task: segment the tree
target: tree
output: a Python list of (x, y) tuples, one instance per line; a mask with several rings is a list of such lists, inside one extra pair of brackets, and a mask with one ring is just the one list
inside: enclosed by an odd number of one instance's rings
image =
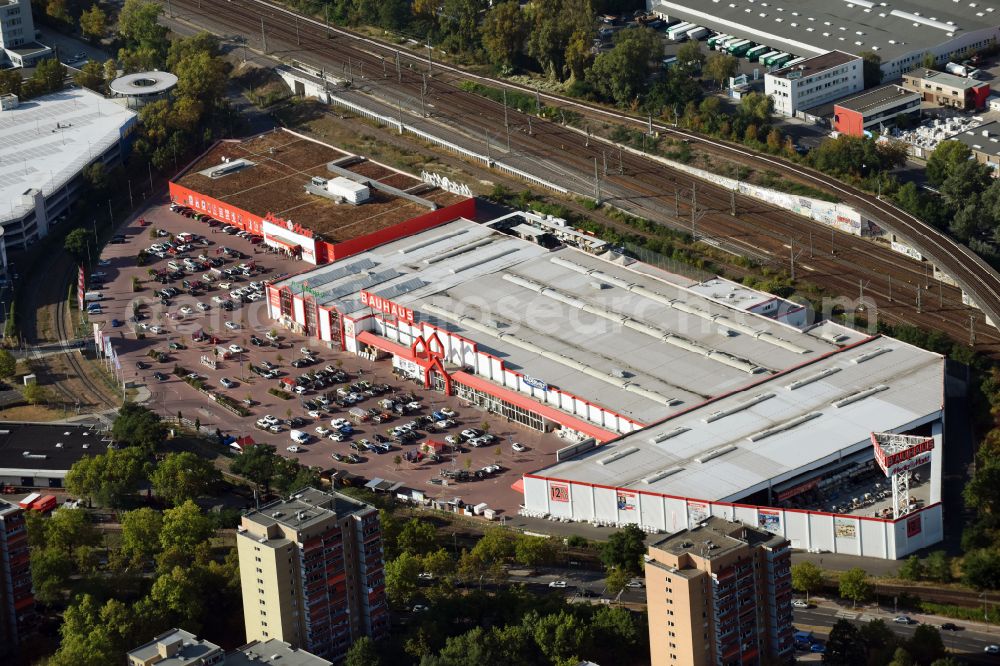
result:
[(863, 601), (867, 599), (871, 592), (871, 586), (866, 571), (859, 567), (855, 567), (841, 574), (839, 584), (839, 592), (841, 597), (849, 599), (856, 605), (859, 601)]
[(67, 0), (47, 0), (45, 8), (45, 12), (47, 16), (61, 23), (70, 23), (71, 18), (69, 12)]
[(824, 578), (822, 570), (812, 562), (807, 561), (796, 564), (791, 567), (792, 585), (795, 590), (805, 593), (808, 601), (809, 596), (819, 590), (823, 583)]
[(924, 564), (925, 570), (925, 574), (928, 579), (940, 582), (950, 582), (952, 578), (952, 574), (951, 559), (945, 551), (940, 550), (930, 553)]
[(867, 89), (878, 85), (882, 81), (883, 75), (881, 68), (882, 59), (879, 55), (871, 51), (863, 51), (858, 54), (863, 60), (863, 69), (864, 87)]
[(391, 603), (398, 608), (408, 607), (412, 602), (418, 591), (418, 575), (423, 571), (421, 559), (417, 556), (404, 552), (394, 559), (386, 562), (384, 568), (386, 592)]
[(859, 627), (859, 635), (867, 651), (869, 664), (884, 664), (889, 662), (899, 642), (896, 635), (882, 619), (875, 619)]
[(946, 652), (942, 638), (938, 629), (930, 624), (920, 624), (915, 630), (913, 635), (907, 643), (907, 647), (910, 653), (916, 656), (917, 663), (928, 664), (937, 659), (945, 656)]
[(1000, 554), (995, 549), (983, 548), (968, 552), (964, 555), (961, 565), (963, 583), (977, 590), (993, 590), (1000, 589)]
[(439, 27), (443, 35), (442, 44), (448, 49), (466, 52), (471, 52), (477, 46), (479, 39), (478, 18), (481, 13), (485, 11), (487, 5), (486, 0), (443, 0), (441, 10), (438, 16)]
[(167, 28), (159, 24), (158, 19), (164, 8), (160, 4), (151, 0), (126, 0), (118, 16), (118, 34), (123, 39), (128, 50), (143, 51), (162, 59), (166, 54), (168, 44), (167, 35)]
[(634, 576), (641, 575), (643, 568), (643, 557), (647, 551), (645, 544), (645, 534), (637, 525), (631, 524), (614, 533), (609, 538), (600, 548), (600, 558), (606, 568), (619, 568)]
[(205, 51), (199, 51), (187, 57), (181, 58), (174, 68), (174, 73), (179, 77), (176, 90), (179, 97), (188, 97), (201, 102), (208, 107), (213, 107), (218, 103), (225, 89), (226, 74), (224, 61)]
[(515, 542), (515, 548), (514, 559), (525, 566), (533, 567), (552, 564), (556, 560), (557, 551), (552, 539), (525, 535), (519, 535)]
[(529, 26), (526, 47), (528, 55), (535, 59), (544, 73), (552, 79), (559, 79), (566, 70), (564, 66), (566, 51), (574, 34), (580, 33), (591, 39), (594, 33), (592, 8), (589, 0), (535, 0), (526, 9), (529, 13)]
[(934, 187), (939, 187), (954, 170), (957, 166), (970, 160), (972, 156), (971, 149), (964, 143), (954, 140), (945, 140), (938, 144), (928, 159), (925, 172), (929, 183)]
[(657, 33), (647, 28), (619, 31), (613, 48), (598, 55), (587, 74), (587, 81), (597, 93), (621, 106), (626, 106), (635, 100), (645, 89), (651, 61), (661, 48), (660, 39)]
[(106, 83), (109, 83), (118, 76), (118, 66), (114, 59), (110, 58), (103, 63), (103, 75)]
[(370, 637), (363, 636), (352, 644), (345, 657), (344, 666), (380, 666), (382, 662), (379, 657), (374, 643)]
[(921, 66), (928, 69), (933, 69), (936, 65), (936, 58), (933, 54), (929, 52), (925, 52), (922, 58)]
[(940, 185), (940, 191), (943, 197), (955, 207), (970, 205), (978, 206), (981, 195), (986, 191), (992, 181), (990, 168), (974, 160), (970, 160), (956, 165), (951, 172)]
[(84, 263), (87, 259), (93, 236), (92, 231), (82, 228), (76, 228), (69, 232), (64, 239), (64, 250), (72, 256), (75, 263), (79, 264)]
[(434, 527), (428, 522), (412, 517), (401, 529), (397, 538), (397, 545), (399, 552), (415, 555), (422, 555), (435, 549), (436, 543), (436, 533)]
[(522, 624), (526, 628), (532, 633), (539, 648), (553, 662), (560, 660), (567, 660), (572, 657), (576, 659), (575, 663), (579, 661), (578, 657), (589, 645), (591, 636), (588, 627), (575, 615), (566, 611), (539, 617), (536, 612), (531, 612), (526, 615)]
[(21, 95), (22, 78), (20, 69), (13, 68), (0, 70), (0, 94), (10, 94)]
[[(74, 75), (74, 82), (78, 85), (95, 91), (100, 92), (105, 82), (103, 65), (99, 62), (95, 61), (88, 61), (83, 65), (78, 73)], [(104, 164), (98, 162), (94, 164)]]
[(702, 68), (706, 62), (706, 56), (702, 50), (700, 42), (693, 40), (683, 44), (677, 51), (678, 67), (685, 72), (689, 74), (701, 71)]
[(154, 492), (176, 506), (190, 499), (196, 499), (202, 496), (216, 483), (221, 479), (221, 475), (211, 462), (191, 452), (169, 453), (163, 460), (159, 462), (150, 477)]
[(705, 75), (710, 79), (716, 82), (720, 87), (724, 87), (729, 78), (734, 76), (738, 70), (738, 59), (734, 56), (718, 52), (708, 57), (703, 70)]
[(867, 662), (867, 654), (863, 643), (860, 638), (858, 629), (851, 623), (841, 618), (835, 623), (831, 629), (822, 660), (824, 664), (830, 664), (834, 666), (856, 666)]
[(0, 378), (8, 379), (14, 376), (17, 371), (17, 363), (16, 359), (11, 352), (5, 349), (0, 349)]
[(1000, 512), (1000, 460), (990, 458), (977, 462), (975, 473), (962, 490), (966, 506), (985, 515), (997, 516)]
[[(54, 666), (100, 666), (118, 661), (123, 650), (130, 649), (125, 646), (124, 636), (131, 632), (128, 613), (123, 613), (124, 604), (115, 600), (109, 601), (103, 608), (91, 594), (83, 594), (63, 612), (60, 633), (61, 638), (58, 650), (49, 662)], [(126, 624), (120, 624), (121, 619), (125, 620)]]
[(37, 64), (31, 80), (42, 94), (61, 90), (64, 86), (67, 70), (65, 66), (55, 58), (48, 58), (41, 61)]
[(625, 589), (632, 577), (629, 572), (622, 568), (615, 567), (607, 570), (605, 581), (606, 593), (610, 596), (615, 596)]
[(159, 415), (145, 407), (131, 403), (127, 403), (120, 408), (112, 426), (112, 436), (117, 442), (140, 448), (150, 452), (155, 451), (158, 445), (166, 438), (166, 428)]
[(66, 587), (73, 572), (73, 563), (70, 555), (56, 548), (47, 547), (40, 549), (32, 550), (30, 561), (34, 595), (37, 600), (43, 603), (53, 603), (61, 600), (63, 591)]
[(232, 463), (230, 467), (232, 472), (246, 478), (259, 486), (263, 486), (267, 493), (270, 489), (270, 484), (274, 476), (277, 456), (274, 446), (263, 444), (255, 444), (246, 448)]
[(411, 15), (411, 8), (408, 0), (381, 0), (378, 4), (378, 25), (389, 30), (399, 30), (404, 28)]
[(742, 97), (740, 101), (739, 114), (748, 121), (746, 122), (766, 123), (770, 122), (772, 111), (773, 113), (773, 99), (768, 95), (756, 92), (753, 92)]
[(917, 555), (911, 555), (900, 567), (897, 574), (901, 579), (912, 581), (919, 581), (923, 579), (925, 575), (924, 566), (920, 559)]
[(514, 0), (508, 0), (494, 4), (484, 17), (481, 27), (481, 40), (490, 60), (498, 70), (509, 70), (513, 67), (524, 48), (527, 34), (527, 22), (518, 2)]
[(64, 508), (54, 512), (46, 522), (45, 531), (45, 542), (47, 547), (56, 549), (68, 555), (72, 554), (75, 549), (79, 547), (94, 546), (100, 544), (101, 538), (91, 522), (88, 513), (82, 509)]
[(107, 31), (107, 15), (96, 2), (89, 10), (83, 11), (80, 17), (80, 26), (83, 36), (97, 42), (104, 36)]
[(174, 508), (164, 511), (162, 527), (160, 534), (160, 544), (165, 550), (172, 547), (176, 547), (190, 551), (210, 537), (214, 532), (212, 520), (202, 512), (200, 508), (191, 500), (187, 500), (182, 504)]
[(200, 583), (200, 569), (175, 566), (171, 571), (156, 578), (149, 593), (149, 599), (159, 607), (172, 621), (176, 625), (188, 626), (195, 630), (200, 626), (205, 600), (205, 591)]
[(123, 513), (120, 518), (121, 528), (121, 551), (123, 556), (139, 567), (150, 560), (161, 550), (160, 534), (164, 523), (161, 513), (148, 507), (144, 507), (139, 509)]
[(128, 496), (135, 493), (140, 482), (144, 479), (148, 462), (145, 452), (134, 447), (124, 449), (109, 449), (106, 453), (85, 457), (73, 464), (66, 477), (66, 488), (73, 494), (93, 500), (104, 506), (120, 507)]

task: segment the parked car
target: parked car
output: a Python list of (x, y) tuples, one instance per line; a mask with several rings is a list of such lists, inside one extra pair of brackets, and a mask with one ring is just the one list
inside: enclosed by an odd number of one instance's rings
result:
[(913, 619), (905, 615), (901, 615), (894, 618), (893, 621), (894, 623), (907, 625), (915, 623)]
[(548, 583), (548, 587), (553, 588), (567, 588), (567, 583), (563, 580), (556, 580)]
[(224, 387), (228, 389), (235, 387), (237, 384), (233, 381), (223, 376), (220, 380), (220, 384)]
[(512, 446), (513, 451), (518, 452), (523, 452), (527, 450), (527, 447), (519, 443), (514, 442)]

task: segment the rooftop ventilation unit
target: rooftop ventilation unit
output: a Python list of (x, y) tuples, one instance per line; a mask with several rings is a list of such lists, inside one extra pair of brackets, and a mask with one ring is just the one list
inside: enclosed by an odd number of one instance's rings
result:
[(598, 464), (604, 466), (616, 461), (622, 458), (638, 451), (638, 447), (633, 446), (620, 449), (609, 455), (602, 458), (597, 461)]
[(736, 445), (727, 445), (704, 453), (694, 458), (694, 461), (703, 464), (737, 449)]
[(691, 431), (689, 427), (680, 426), (666, 432), (657, 434), (650, 438), (651, 443), (657, 444), (675, 437), (686, 432)]
[(703, 418), (704, 423), (710, 423), (739, 412), (774, 397), (775, 393), (762, 393), (732, 407), (714, 412)]
[(822, 416), (822, 412), (813, 412), (800, 416), (766, 430), (750, 435), (747, 439), (752, 442), (757, 442), (773, 435), (789, 430), (818, 417)]
[(862, 400), (890, 388), (888, 385), (877, 385), (877, 386), (853, 393), (832, 403), (833, 407), (840, 408)]
[(838, 367), (831, 367), (814, 374), (792, 382), (784, 387), (789, 390), (796, 390), (812, 383), (823, 379), (842, 370)]
[(860, 364), (870, 360), (885, 353), (892, 351), (892, 348), (879, 347), (878, 348), (858, 356), (851, 359), (851, 362), (855, 364)]
[(683, 471), (684, 467), (673, 467), (668, 469), (662, 470), (655, 473), (642, 479), (642, 483), (649, 485), (667, 477)]

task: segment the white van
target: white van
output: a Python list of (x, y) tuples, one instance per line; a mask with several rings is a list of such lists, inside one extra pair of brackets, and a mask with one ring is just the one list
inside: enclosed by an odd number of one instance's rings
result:
[(98, 291), (89, 291), (85, 292), (84, 299), (86, 303), (96, 302), (104, 300), (103, 292)]
[(295, 442), (299, 444), (304, 444), (308, 443), (311, 437), (308, 433), (298, 430), (290, 430), (290, 438)]

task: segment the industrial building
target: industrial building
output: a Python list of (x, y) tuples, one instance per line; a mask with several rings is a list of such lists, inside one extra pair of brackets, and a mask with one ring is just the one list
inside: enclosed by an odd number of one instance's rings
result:
[(26, 104), (13, 103), (0, 112), (0, 200), (0, 224), (3, 228), (3, 244), (6, 250), (23, 248), (48, 234), (51, 227), (66, 215), (84, 185), (82, 170), (89, 165), (100, 162), (110, 169), (122, 164), (129, 151), (130, 137), (136, 126), (137, 114), (85, 88), (69, 88), (62, 91), (35, 98)]
[(340, 661), (354, 641), (365, 635), (377, 640), (389, 630), (389, 620), (384, 581), (381, 529), (377, 509), (344, 495), (305, 488), (285, 500), (278, 500), (244, 516), (236, 533), (247, 640), (263, 643), (275, 639), (333, 661)]
[(15, 654), (24, 637), (33, 632), (35, 603), (33, 593), (28, 536), (22, 508), (0, 499), (0, 657), (8, 657)]
[(156, 637), (152, 641), (127, 652), (128, 666), (250, 666), (267, 664), (285, 666), (331, 666), (332, 662), (314, 655), (304, 650), (297, 649), (275, 638), (264, 642), (254, 641), (228, 653), (219, 646), (182, 629), (175, 628)]
[(823, 356), (865, 336), (830, 324), (807, 329), (807, 311), (800, 306), (719, 278), (699, 283), (608, 252), (600, 256), (560, 244), (553, 234), (527, 232), (523, 214), (512, 214), (485, 224), (459, 220), (277, 282), (268, 287), (269, 314), (278, 325), (311, 335), (337, 348), (392, 363), (395, 372), (537, 430), (555, 431), (569, 440), (610, 440), (768, 375)]
[(437, 225), (460, 216), (475, 216), (474, 198), (458, 195), (386, 166), (340, 150), (283, 128), (247, 139), (219, 141), (169, 183), (170, 199), (227, 224), (263, 237), (263, 243), (313, 264), (323, 264)]
[(31, 67), (41, 60), (52, 56), (52, 49), (35, 41), (35, 31), (30, 0), (0, 0), (0, 68), (11, 66), (16, 67)]
[(652, 666), (680, 666), (690, 664), (741, 664), (782, 663), (789, 660), (793, 653), (792, 595), (789, 541), (770, 532), (712, 516), (696, 526), (655, 542), (649, 547), (645, 562), (645, 575), (651, 660)]
[[(810, 357), (794, 367), (755, 378), (734, 390), (602, 446), (576, 450), (553, 465), (523, 477), (524, 509), (530, 515), (614, 525), (635, 523), (650, 531), (672, 533), (693, 527), (711, 515), (759, 526), (790, 540), (792, 548), (896, 559), (942, 539), (941, 489), (941, 453), (944, 412), (944, 358), (890, 338), (878, 336), (851, 343), (831, 353)], [(903, 434), (916, 439), (904, 449), (912, 459), (903, 471), (880, 462), (880, 452), (909, 441)]]
[(883, 132), (885, 127), (891, 125), (901, 116), (914, 116), (920, 114), (921, 95), (896, 85), (887, 85), (838, 102), (834, 104), (833, 126), (834, 130), (847, 135), (860, 137), (873, 131)]
[(902, 78), (902, 87), (921, 94), (923, 101), (939, 105), (970, 111), (984, 108), (991, 93), (989, 84), (977, 82), (976, 80), (926, 68), (918, 68), (904, 74)]
[(105, 453), (112, 441), (107, 432), (85, 424), (49, 424), (0, 422), (0, 487), (9, 486), (24, 488), (58, 488), (63, 486), (66, 475), (73, 464), (85, 456)]
[(974, 157), (977, 161), (990, 167), (995, 178), (1000, 171), (1000, 132), (1000, 122), (993, 121), (948, 137), (947, 140), (960, 141), (969, 147)]
[(870, 51), (880, 57), (884, 81), (892, 81), (920, 64), (929, 52), (939, 65), (952, 60), (959, 62), (967, 53), (988, 47), (1000, 38), (1000, 22), (996, 6), (990, 3), (964, 2), (942, 2), (938, 0), (912, 0), (829, 2), (823, 0), (773, 1), (737, 0), (707, 3), (700, 0), (647, 0), (647, 8), (664, 18), (681, 20), (803, 57), (818, 55), (837, 50), (857, 55)]
[(789, 67), (784, 67), (765, 74), (765, 94), (772, 98), (775, 112), (788, 117), (796, 116), (802, 110), (809, 109), (858, 92), (864, 89), (863, 62), (860, 57), (841, 51), (832, 51), (827, 53), (807, 59)]

